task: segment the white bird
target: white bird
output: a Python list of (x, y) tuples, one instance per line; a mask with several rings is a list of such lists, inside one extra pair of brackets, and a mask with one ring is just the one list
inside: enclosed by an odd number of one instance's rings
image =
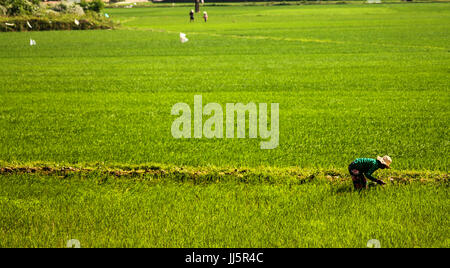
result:
[(76, 19), (75, 18), (74, 23), (77, 25), (79, 25), (79, 21)]
[(186, 34), (182, 33), (180, 33), (180, 39), (181, 43), (185, 43), (188, 41), (190, 40), (187, 38), (186, 39)]
[(30, 46), (36, 45), (36, 41), (30, 38)]
[(106, 12), (105, 14), (105, 17), (108, 18), (109, 18), (109, 16)]
[(27, 21), (27, 24), (30, 29), (32, 29), (32, 28), (31, 24)]

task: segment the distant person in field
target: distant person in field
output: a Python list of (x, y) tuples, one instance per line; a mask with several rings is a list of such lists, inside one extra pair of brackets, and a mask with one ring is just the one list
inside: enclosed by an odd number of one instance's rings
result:
[(206, 11), (204, 11), (203, 14), (204, 21), (207, 22), (208, 18), (208, 15)]
[(365, 177), (375, 182), (380, 185), (386, 184), (381, 180), (374, 178), (372, 175), (376, 170), (381, 169), (390, 168), (390, 165), (392, 162), (391, 158), (386, 155), (382, 157), (378, 156), (376, 159), (368, 158), (358, 158), (351, 163), (348, 168), (351, 175), (354, 187), (358, 190), (367, 188), (367, 182)]
[(194, 20), (194, 10), (191, 10), (189, 14), (190, 16), (190, 22), (193, 22)]

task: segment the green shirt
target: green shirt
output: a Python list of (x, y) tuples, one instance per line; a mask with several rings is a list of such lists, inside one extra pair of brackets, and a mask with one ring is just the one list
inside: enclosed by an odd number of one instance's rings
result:
[(378, 169), (379, 169), (378, 161), (376, 159), (366, 158), (358, 158), (350, 165), (351, 169), (356, 169), (362, 173), (369, 179), (373, 181), (377, 181), (377, 179), (372, 176), (373, 173)]

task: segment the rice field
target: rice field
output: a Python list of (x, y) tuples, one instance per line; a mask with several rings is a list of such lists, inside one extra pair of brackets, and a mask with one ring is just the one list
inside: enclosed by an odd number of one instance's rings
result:
[[(104, 11), (122, 25), (116, 30), (0, 33), (0, 243), (0, 247), (64, 247), (68, 239), (76, 238), (86, 247), (365, 247), (368, 239), (378, 239), (383, 247), (449, 247), (448, 211), (449, 127), (449, 56), (450, 5), (446, 3), (307, 5), (291, 6), (205, 6), (210, 19), (205, 24), (197, 13), (194, 23), (189, 22), (189, 7), (110, 8)], [(279, 144), (275, 149), (261, 150), (259, 138), (207, 138), (175, 139), (170, 132), (175, 117), (170, 111), (175, 103), (185, 103), (194, 108), (194, 95), (201, 95), (204, 103), (269, 103), (279, 103)], [(362, 193), (353, 191), (347, 165), (357, 157), (373, 157), (386, 154), (393, 158), (392, 170), (377, 171), (374, 175), (390, 183), (383, 187), (373, 187)], [(179, 42), (179, 32), (186, 33), (189, 42)], [(140, 170), (163, 170), (167, 173), (141, 173)], [(29, 46), (29, 38), (36, 40), (37, 46)], [(90, 171), (64, 170), (68, 167)], [(63, 171), (45, 173), (50, 168)]]

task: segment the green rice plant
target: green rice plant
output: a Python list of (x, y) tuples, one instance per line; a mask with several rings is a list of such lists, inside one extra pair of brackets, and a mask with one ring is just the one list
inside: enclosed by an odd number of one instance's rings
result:
[(388, 185), (384, 187), (375, 187), (363, 192), (353, 191), (349, 181), (337, 186), (327, 181), (315, 179), (303, 184), (293, 184), (284, 182), (251, 184), (229, 180), (205, 184), (191, 185), (174, 177), (155, 182), (150, 179), (105, 177), (92, 173), (85, 176), (60, 177), (23, 174), (0, 175), (0, 247), (66, 247), (67, 240), (78, 239), (82, 247), (365, 247), (370, 239), (378, 239), (382, 247), (449, 247), (448, 213), (449, 205), (447, 187), (433, 183), (412, 182), (405, 185)]

